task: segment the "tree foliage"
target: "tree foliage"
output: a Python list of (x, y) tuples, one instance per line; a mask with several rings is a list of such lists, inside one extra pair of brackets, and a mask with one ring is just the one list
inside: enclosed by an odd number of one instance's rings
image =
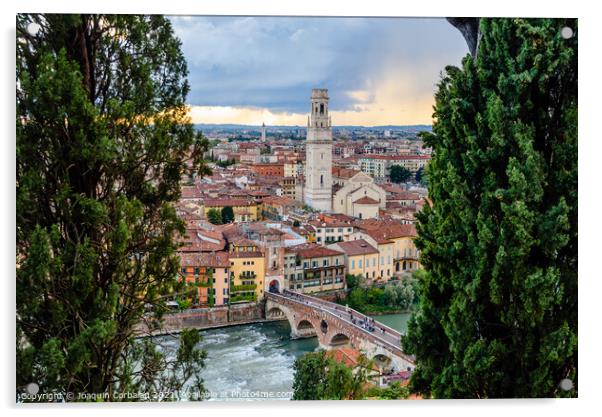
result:
[(207, 211), (207, 218), (209, 222), (215, 225), (218, 225), (223, 224), (222, 219), (222, 211), (216, 208), (212, 208)]
[(424, 186), (428, 186), (428, 175), (425, 169), (425, 167), (420, 167), (417, 171), (415, 175), (415, 181)]
[(413, 278), (408, 277), (397, 283), (388, 283), (382, 288), (377, 286), (373, 286), (369, 288), (355, 287), (351, 290), (348, 296), (342, 303), (348, 305), (349, 307), (365, 314), (392, 311), (407, 310), (411, 309), (416, 300), (416, 292), (417, 280)]
[[(447, 67), (436, 93), (433, 133), (425, 141), (433, 150), (433, 157), (428, 166), (429, 194), (434, 206), (426, 205), (418, 217), (418, 245), (427, 273), (420, 282), (420, 309), (412, 318), (403, 344), (406, 352), (416, 356), (417, 367), (410, 384), (414, 391), (440, 398), (532, 397), (577, 396), (577, 390), (562, 392), (557, 386), (562, 379), (568, 378), (577, 383), (577, 20), (573, 19), (482, 19), (478, 58), (465, 57), (461, 68)], [(572, 27), (576, 34), (570, 39), (563, 39), (559, 30), (565, 26)]]
[(390, 168), (390, 181), (396, 183), (404, 183), (408, 181), (412, 178), (412, 174), (409, 170), (404, 167), (400, 165), (392, 165)]
[[(16, 130), (17, 392), (30, 382), (37, 382), (43, 392), (117, 393), (125, 389), (181, 389), (189, 376), (198, 395), (203, 389), (198, 372), (203, 365), (194, 334), (184, 334), (175, 361), (168, 361), (147, 342), (134, 340), (134, 327), (150, 307), (157, 318), (166, 310), (165, 297), (178, 286), (177, 234), (185, 230), (172, 205), (180, 197), (180, 183), (186, 176), (207, 174), (202, 158), (207, 142), (188, 121), (185, 99), (188, 92), (186, 61), (168, 20), (158, 15), (17, 15), (17, 81)], [(148, 372), (141, 372), (148, 360), (154, 361)], [(177, 374), (178, 379), (164, 379)]]
[(407, 386), (402, 386), (399, 381), (394, 381), (384, 388), (376, 387), (369, 388), (366, 392), (366, 396), (370, 399), (390, 400), (397, 399), (407, 399), (409, 396), (409, 390)]
[(353, 369), (330, 358), (324, 350), (313, 353), (308, 353), (295, 361), (294, 365), (293, 400), (329, 400), (362, 399), (365, 394), (365, 386), (369, 381), (373, 363), (363, 354), (359, 355), (357, 366)]
[(233, 222), (235, 218), (234, 212), (232, 207), (230, 206), (225, 206), (221, 211), (221, 220), (223, 224), (227, 224)]

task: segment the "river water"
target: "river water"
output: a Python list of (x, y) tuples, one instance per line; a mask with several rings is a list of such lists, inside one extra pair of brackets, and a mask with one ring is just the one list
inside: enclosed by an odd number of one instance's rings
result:
[[(279, 321), (236, 326), (201, 331), (203, 339), (199, 346), (207, 352), (206, 366), (202, 372), (206, 387), (209, 391), (210, 401), (289, 400), (292, 396), (293, 366), (295, 359), (306, 353), (317, 350), (318, 343), (316, 338), (290, 340), (290, 327), (287, 321)], [(373, 318), (401, 332), (405, 332), (409, 313), (375, 316)]]

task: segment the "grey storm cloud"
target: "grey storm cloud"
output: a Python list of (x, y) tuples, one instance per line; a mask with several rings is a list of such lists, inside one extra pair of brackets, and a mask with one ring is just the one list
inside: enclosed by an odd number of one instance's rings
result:
[(273, 111), (306, 112), (311, 88), (320, 87), (329, 88), (333, 110), (348, 110), (370, 99), (370, 94), (360, 97), (349, 95), (349, 91), (370, 91), (384, 68), (411, 74), (415, 92), (432, 95), (440, 73), (446, 65), (458, 65), (468, 51), (461, 34), (442, 18), (323, 18), (301, 17), (229, 17), (171, 16), (176, 35), (183, 41), (183, 49), (188, 62), (191, 91), (188, 98), (188, 104), (202, 106), (222, 106), (267, 108)]

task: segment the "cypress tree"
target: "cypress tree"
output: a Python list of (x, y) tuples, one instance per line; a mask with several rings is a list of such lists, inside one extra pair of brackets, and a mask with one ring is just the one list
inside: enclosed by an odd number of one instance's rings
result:
[[(426, 206), (419, 215), (417, 247), (421, 250), (421, 261), (427, 272), (420, 281), (418, 311), (410, 321), (407, 336), (402, 340), (405, 351), (416, 356), (417, 367), (411, 381), (413, 391), (438, 398), (531, 397), (577, 396), (577, 21), (573, 19), (482, 19), (480, 24), (481, 38), (476, 58), (465, 57), (461, 68), (447, 67), (439, 84), (436, 96), (433, 132), (424, 142), (433, 149), (433, 157), (427, 169), (432, 207)], [(565, 392), (558, 387), (563, 378), (572, 379), (576, 389)], [(561, 37), (561, 27), (571, 27), (575, 33), (569, 40)]]
[(16, 262), (17, 392), (21, 392), (26, 384), (36, 382), (41, 392), (108, 393), (112, 395), (133, 390), (153, 394), (164, 390), (179, 391), (191, 377), (192, 396), (204, 392), (199, 372), (205, 355), (195, 346), (199, 339), (197, 331), (185, 331), (172, 361), (149, 340), (136, 342), (134, 329), (149, 309), (158, 317), (166, 309), (165, 296), (177, 289), (179, 265), (176, 236), (185, 230), (172, 205), (180, 196), (180, 182), (188, 175), (201, 175), (208, 172), (201, 158), (208, 144), (189, 122), (184, 99), (188, 93), (187, 68), (179, 40), (174, 35), (170, 22), (162, 16), (21, 14), (17, 16), (16, 167)]

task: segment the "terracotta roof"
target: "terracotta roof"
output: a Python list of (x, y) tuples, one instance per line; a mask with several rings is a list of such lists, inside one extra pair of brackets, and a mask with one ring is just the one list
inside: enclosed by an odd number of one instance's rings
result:
[(287, 248), (286, 252), (290, 253), (294, 253), (302, 259), (322, 257), (343, 255), (343, 252), (332, 249), (315, 244), (308, 243), (310, 244), (303, 244)]
[(352, 224), (334, 219), (329, 219), (325, 218), (324, 220), (314, 220), (307, 222), (307, 223), (315, 228), (335, 228), (339, 227), (341, 228), (350, 227), (354, 226)]
[(188, 228), (183, 236), (177, 240), (184, 245), (178, 248), (178, 252), (214, 252), (223, 250), (225, 247), (225, 241), (220, 231), (212, 231), (196, 228)]
[(182, 267), (207, 267), (226, 268), (230, 266), (229, 261), (229, 253), (221, 250), (220, 252), (210, 253), (179, 253), (180, 261)]
[(202, 197), (202, 194), (200, 190), (195, 186), (182, 186), (181, 189), (181, 199), (194, 199)]
[(248, 206), (252, 206), (256, 204), (254, 201), (245, 199), (229, 199), (223, 198), (225, 199), (205, 199), (203, 204), (207, 207), (223, 207), (228, 206), (235, 207)]
[(235, 252), (230, 252), (229, 255), (230, 258), (263, 258), (263, 253), (259, 251), (237, 251)]
[(364, 239), (352, 240), (354, 241), (340, 242), (336, 243), (335, 245), (345, 252), (347, 255), (352, 256), (371, 254), (379, 253), (377, 249), (372, 246), (366, 241)]
[(417, 201), (421, 199), (420, 195), (418, 193), (402, 190), (404, 191), (391, 191), (390, 194), (389, 199), (394, 200), (415, 200)]
[(236, 235), (228, 239), (228, 241), (231, 245), (238, 246), (256, 246), (256, 243), (249, 239), (241, 235)]
[(355, 204), (379, 204), (379, 202), (378, 201), (367, 196), (365, 196), (353, 202)]
[(333, 176), (340, 178), (346, 179), (350, 179), (351, 178), (361, 171), (360, 171), (356, 169), (344, 168), (334, 167), (333, 166), (332, 171)]
[[(354, 368), (358, 366), (359, 357), (361, 354), (360, 350), (349, 348), (340, 348), (329, 351), (327, 351), (327, 355), (333, 359), (337, 362), (342, 363), (349, 367)], [(372, 367), (373, 371), (379, 372), (378, 367), (373, 362)]]
[(270, 197), (265, 197), (261, 200), (263, 204), (274, 205), (286, 206), (295, 205), (296, 201), (288, 197), (282, 196), (283, 197), (275, 196), (268, 196)]
[(402, 237), (413, 237), (417, 236), (416, 226), (409, 224), (402, 224), (394, 220), (388, 219), (366, 219), (357, 222), (357, 226), (358, 228), (366, 231), (377, 232), (385, 239), (390, 239)]

